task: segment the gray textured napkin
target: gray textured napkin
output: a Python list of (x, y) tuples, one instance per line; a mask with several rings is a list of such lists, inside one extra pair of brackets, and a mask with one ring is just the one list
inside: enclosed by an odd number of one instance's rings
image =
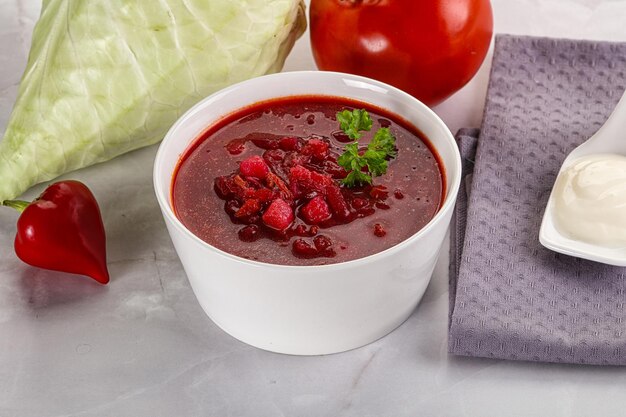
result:
[(498, 36), (496, 42), (484, 116), (479, 140), (477, 131), (461, 130), (457, 136), (464, 160), (465, 178), (453, 221), (451, 245), (449, 350), (452, 354), (518, 360), (615, 365), (626, 365), (626, 268), (618, 268), (555, 253), (542, 247), (537, 239), (543, 212), (558, 170), (567, 153), (591, 135), (602, 125), (621, 96), (626, 84), (626, 44), (505, 36)]

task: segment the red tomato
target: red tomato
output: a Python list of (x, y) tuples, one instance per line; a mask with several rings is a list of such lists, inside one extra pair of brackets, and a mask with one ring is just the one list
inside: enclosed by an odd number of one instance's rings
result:
[(492, 12), (489, 0), (311, 0), (310, 12), (311, 42), (314, 57), (319, 69), (344, 72), (367, 76), (393, 85), (409, 93), (429, 105), (434, 105), (442, 101), (461, 88), (475, 75), (486, 55), (491, 41), (493, 26)]

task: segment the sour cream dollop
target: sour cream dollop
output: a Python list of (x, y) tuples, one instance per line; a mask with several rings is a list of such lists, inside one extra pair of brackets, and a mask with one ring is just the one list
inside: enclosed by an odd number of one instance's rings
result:
[(554, 190), (554, 217), (557, 228), (564, 235), (574, 239), (611, 248), (626, 247), (626, 156), (614, 154), (596, 154), (584, 156), (576, 160), (558, 175)]

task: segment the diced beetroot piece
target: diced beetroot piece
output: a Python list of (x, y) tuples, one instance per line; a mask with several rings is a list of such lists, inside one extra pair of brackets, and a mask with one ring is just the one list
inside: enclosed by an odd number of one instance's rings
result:
[(299, 254), (300, 257), (310, 258), (317, 257), (333, 257), (337, 255), (333, 247), (333, 242), (327, 237), (323, 235), (318, 235), (313, 240), (314, 247), (310, 244), (302, 239), (295, 240), (291, 251), (295, 254)]
[(403, 199), (404, 197), (404, 195), (400, 189), (396, 189), (394, 192), (394, 195), (396, 199)]
[(293, 190), (293, 185), (298, 184), (298, 195), (305, 194), (315, 191), (321, 193), (325, 193), (325, 188), (333, 184), (332, 178), (314, 171), (308, 169), (302, 166), (298, 165), (290, 169), (289, 180), (292, 185), (292, 192)]
[(231, 177), (221, 176), (223, 177), (217, 177), (214, 181), (214, 188), (218, 196), (222, 199), (226, 199), (234, 195), (234, 191), (235, 185)]
[(308, 234), (307, 228), (305, 225), (301, 224), (294, 229), (294, 231), (295, 235), (304, 237), (309, 235)]
[(332, 211), (337, 218), (343, 221), (348, 220), (351, 214), (347, 204), (341, 190), (338, 186), (333, 185), (326, 188), (326, 194), (328, 203)]
[(390, 209), (390, 206), (387, 204), (381, 202), (377, 202), (376, 205), (376, 207), (382, 210), (386, 210)]
[(380, 223), (376, 223), (374, 226), (374, 234), (378, 237), (384, 237), (386, 234), (386, 232), (384, 228)]
[(255, 138), (250, 140), (258, 147), (262, 149), (268, 150), (269, 149), (278, 149), (279, 145), (279, 143), (277, 139), (273, 138)]
[(260, 220), (260, 216), (257, 214), (253, 215), (252, 215), (246, 218), (241, 222), (243, 223), (251, 225), (254, 224), (258, 224)]
[(313, 185), (314, 185), (316, 189), (322, 190), (326, 189), (324, 188), (333, 184), (333, 179), (323, 174), (319, 173), (315, 171), (311, 171), (311, 181)]
[(386, 128), (390, 127), (392, 123), (390, 120), (382, 118), (379, 118), (378, 121), (381, 127)]
[(342, 179), (346, 177), (348, 173), (344, 168), (338, 165), (334, 159), (326, 159), (323, 164), (323, 168), (324, 172), (330, 176), (335, 179)]
[(295, 166), (308, 164), (311, 160), (311, 156), (302, 154), (295, 152), (288, 152), (285, 157), (284, 162), (285, 167), (291, 167)]
[(373, 186), (371, 190), (370, 191), (370, 195), (371, 197), (379, 200), (383, 200), (388, 198), (388, 192), (385, 186), (381, 185), (377, 185), (379, 186)]
[(271, 203), (265, 212), (262, 217), (263, 222), (269, 227), (278, 230), (284, 230), (290, 226), (294, 219), (294, 214), (290, 205), (285, 201), (279, 198)]
[(254, 225), (249, 225), (244, 227), (238, 231), (238, 235), (240, 239), (245, 242), (252, 242), (257, 240), (260, 236), (260, 230), (258, 226), (253, 224)]
[(313, 240), (315, 247), (320, 251), (325, 251), (329, 248), (332, 247), (333, 243), (329, 237), (322, 235), (317, 235)]
[(314, 158), (318, 160), (324, 160), (329, 154), (329, 143), (323, 140), (319, 139), (309, 139), (303, 147), (301, 152), (305, 155), (310, 155)]
[(366, 217), (372, 215), (376, 212), (374, 208), (369, 206), (367, 206), (360, 209), (356, 212), (357, 217), (360, 218)]
[(235, 214), (239, 209), (241, 205), (240, 204), (237, 200), (228, 200), (225, 202), (224, 209), (228, 215), (234, 216)]
[(259, 200), (250, 198), (252, 199), (245, 200), (243, 204), (235, 214), (235, 217), (240, 218), (247, 217), (257, 213), (260, 211), (261, 207)]
[(263, 154), (263, 159), (270, 165), (282, 162), (285, 157), (285, 152), (279, 149), (275, 149), (277, 150), (266, 150)]
[(368, 204), (368, 201), (365, 199), (357, 197), (352, 200), (352, 205), (356, 210), (360, 209)]
[(247, 199), (252, 197), (254, 192), (253, 188), (249, 186), (248, 182), (239, 175), (235, 175), (232, 179), (233, 183), (233, 190), (235, 195), (241, 199)]
[(300, 165), (296, 165), (290, 169), (289, 180), (291, 182), (305, 182), (310, 181), (311, 177), (311, 171), (304, 167)]
[(261, 156), (256, 155), (246, 159), (240, 163), (240, 170), (241, 174), (247, 177), (254, 177), (264, 179), (270, 171), (270, 169)]
[(299, 138), (295, 137), (283, 137), (279, 142), (279, 146), (281, 150), (288, 151), (295, 151), (299, 150), (300, 146)]
[(245, 149), (245, 141), (241, 139), (235, 139), (231, 141), (226, 145), (226, 147), (227, 151), (232, 155), (237, 155), (242, 153)]
[(253, 199), (254, 198), (258, 200), (262, 203), (268, 202), (276, 198), (276, 193), (273, 191), (267, 188), (261, 188), (254, 191)]
[(311, 171), (299, 165), (290, 168), (289, 175), (289, 180), (290, 188), (292, 195), (296, 198), (301, 198), (305, 194), (311, 191), (310, 190), (307, 184), (310, 183), (310, 179)]
[(322, 196), (317, 196), (311, 200), (304, 206), (301, 209), (301, 213), (305, 221), (310, 224), (318, 224), (323, 222), (331, 218), (331, 213), (328, 205)]
[(298, 187), (298, 182), (293, 181), (295, 182), (289, 182), (289, 188), (291, 193), (295, 199), (298, 199), (302, 197), (302, 192), (299, 186)]
[(341, 131), (336, 131), (331, 134), (334, 138), (334, 139), (341, 143), (349, 143), (354, 141), (353, 139), (348, 136), (345, 132)]
[(319, 252), (317, 249), (303, 239), (296, 239), (292, 245), (292, 252), (296, 257), (305, 258), (313, 258), (318, 256)]

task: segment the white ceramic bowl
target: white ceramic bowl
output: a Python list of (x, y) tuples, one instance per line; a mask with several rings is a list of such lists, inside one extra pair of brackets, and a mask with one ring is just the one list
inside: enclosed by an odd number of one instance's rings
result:
[[(304, 355), (325, 354), (349, 350), (374, 341), (390, 332), (406, 320), (421, 299), (430, 279), (449, 224), (460, 182), (461, 159), (452, 134), (434, 112), (413, 97), (389, 85), (362, 77), (338, 73), (312, 71), (279, 73), (248, 80), (222, 90), (201, 101), (178, 120), (168, 133), (159, 148), (154, 165), (154, 186), (167, 228), (198, 301), (209, 317), (226, 332), (245, 343), (274, 352)], [(444, 204), (437, 214), (425, 227), (405, 241), (380, 253), (348, 262), (321, 266), (283, 266), (247, 260), (222, 251), (206, 243), (190, 232), (177, 218), (172, 209), (170, 192), (173, 172), (182, 154), (206, 127), (232, 112), (262, 100), (295, 95), (324, 95), (356, 99), (384, 108), (413, 124), (428, 138), (438, 153), (445, 167), (447, 189)]]

